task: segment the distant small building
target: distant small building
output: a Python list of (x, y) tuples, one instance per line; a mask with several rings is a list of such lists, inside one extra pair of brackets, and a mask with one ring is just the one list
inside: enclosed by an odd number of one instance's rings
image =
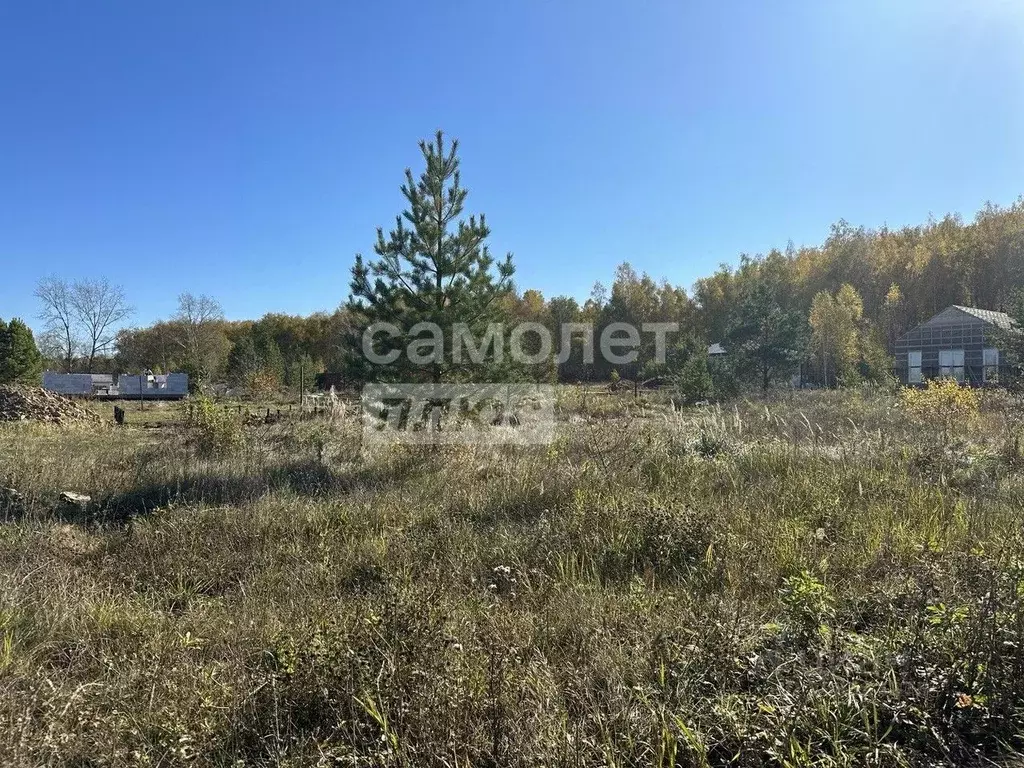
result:
[(1006, 364), (998, 345), (998, 332), (1012, 329), (1013, 323), (1009, 315), (996, 311), (953, 305), (912, 329), (897, 340), (895, 347), (895, 373), (902, 383), (909, 385), (919, 385), (930, 379), (949, 378), (974, 386), (997, 384)]
[(174, 400), (184, 398), (188, 393), (188, 375), (183, 373), (173, 373), (165, 375), (154, 375), (150, 372), (138, 374), (120, 374), (116, 376), (108, 374), (69, 374), (47, 371), (43, 375), (43, 388), (49, 391), (71, 396), (94, 397), (102, 399), (137, 399)]
[(708, 356), (714, 357), (727, 354), (726, 350), (721, 344), (716, 342), (708, 346), (707, 351)]

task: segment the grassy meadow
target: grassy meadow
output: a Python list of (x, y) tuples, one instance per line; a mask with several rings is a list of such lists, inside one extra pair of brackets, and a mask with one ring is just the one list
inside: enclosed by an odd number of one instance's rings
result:
[[(1003, 392), (985, 392), (978, 415), (944, 425), (908, 410), (893, 393), (875, 389), (796, 393), (778, 400), (679, 410), (655, 399), (586, 395), (567, 387), (559, 392), (557, 439), (546, 447), (393, 447), (363, 454), (358, 415), (264, 424), (185, 424), (180, 405), (158, 405), (155, 425), (100, 426), (0, 424), (0, 486), (15, 488), (25, 499), (0, 526), (0, 764), (16, 766), (565, 766), (1007, 766), (1024, 746), (1024, 466), (1019, 405)], [(85, 515), (61, 513), (57, 498), (64, 489), (90, 494), (95, 504)]]

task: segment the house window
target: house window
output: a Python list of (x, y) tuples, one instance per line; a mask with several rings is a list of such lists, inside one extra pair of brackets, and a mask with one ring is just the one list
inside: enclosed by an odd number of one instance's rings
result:
[(945, 378), (955, 378), (960, 384), (964, 382), (964, 349), (939, 350), (939, 359), (940, 377)]
[(998, 349), (992, 348), (985, 348), (983, 351), (983, 382), (987, 384), (992, 383), (998, 383), (999, 375), (999, 353)]
[(919, 350), (908, 351), (908, 384), (919, 384), (923, 382), (922, 373), (922, 352)]

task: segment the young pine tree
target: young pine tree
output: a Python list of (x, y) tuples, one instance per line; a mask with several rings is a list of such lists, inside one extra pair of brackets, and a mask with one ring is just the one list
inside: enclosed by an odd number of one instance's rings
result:
[(43, 359), (36, 345), (32, 332), (25, 323), (17, 318), (13, 318), (8, 325), (0, 319), (0, 384), (16, 383), (38, 385), (43, 363)]
[[(417, 182), (408, 168), (401, 191), (409, 204), (386, 238), (382, 228), (377, 228), (376, 260), (367, 263), (358, 254), (352, 270), (350, 308), (355, 318), (357, 356), (351, 361), (350, 374), (364, 380), (416, 381), (487, 380), (501, 375), (493, 358), (475, 364), (462, 349), (461, 360), (452, 359), (452, 332), (455, 325), (466, 324), (476, 346), (484, 339), (488, 324), (502, 319), (501, 299), (512, 291), (513, 264), (511, 254), (496, 264), (485, 243), (490, 232), (483, 215), (460, 219), (468, 191), (461, 186), (456, 140), (447, 147), (441, 130), (432, 142), (419, 142), (426, 167)], [(397, 349), (400, 354), (392, 364), (374, 364), (362, 355), (362, 333), (371, 325), (388, 322), (399, 329), (398, 335), (376, 334), (375, 351), (382, 355)], [(405, 354), (410, 343), (415, 341), (415, 358)], [(442, 330), (443, 337), (430, 330), (423, 323)]]
[(757, 277), (745, 288), (738, 304), (733, 310), (725, 343), (726, 349), (735, 359), (733, 363), (735, 372), (744, 378), (756, 383), (765, 394), (774, 382), (789, 375), (797, 368), (805, 346), (805, 322), (799, 313), (782, 298), (783, 286), (780, 280), (769, 275)]
[(10, 363), (11, 348), (11, 342), (8, 324), (0, 317), (0, 384), (8, 383), (6, 379), (7, 369)]

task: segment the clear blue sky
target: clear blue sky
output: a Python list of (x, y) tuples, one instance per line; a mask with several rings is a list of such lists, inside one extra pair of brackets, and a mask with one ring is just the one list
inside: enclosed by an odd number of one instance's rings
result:
[(1024, 192), (1024, 4), (1011, 0), (703, 1), (518, 0), (507, 2), (360, 2), (344, 0), (175, 2), (3, 0), (0, 4), (0, 314), (35, 319), (34, 283), (49, 272), (72, 278), (104, 275), (124, 285), (142, 324), (173, 313), (179, 291), (217, 296), (230, 318), (331, 309), (344, 300), (354, 253), (370, 253), (376, 225), (389, 225), (403, 204), (398, 190), (405, 166), (418, 167), (417, 140), (440, 128), (460, 138), (470, 210), (487, 212), (494, 252), (514, 251), (520, 286), (585, 297), (595, 279), (607, 282), (620, 261), (684, 285), (741, 254), (822, 241), (837, 218), (869, 226), (915, 224), (952, 210), (970, 217), (987, 199), (1005, 205)]

